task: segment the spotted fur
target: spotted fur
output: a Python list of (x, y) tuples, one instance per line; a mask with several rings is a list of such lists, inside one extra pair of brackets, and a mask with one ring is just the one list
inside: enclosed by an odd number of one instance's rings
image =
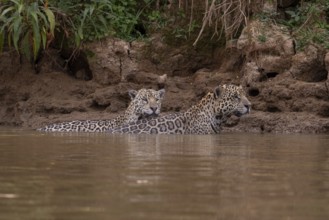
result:
[(57, 123), (45, 126), (45, 127), (37, 129), (38, 131), (53, 132), (102, 132), (126, 124), (134, 122), (142, 118), (146, 118), (152, 116), (157, 116), (160, 112), (162, 99), (165, 92), (164, 88), (158, 91), (151, 89), (141, 89), (137, 91), (135, 90), (130, 90), (129, 94), (132, 101), (124, 113), (124, 114), (112, 119), (104, 120), (79, 120)]
[(193, 106), (184, 113), (171, 114), (151, 119), (145, 119), (132, 123), (131, 123), (109, 130), (110, 133), (128, 133), (139, 134), (143, 133), (148, 134), (212, 134), (219, 133), (221, 124), (226, 121), (229, 116), (233, 114), (239, 117), (250, 112), (251, 104), (247, 98), (243, 89), (241, 86), (229, 85), (223, 85), (215, 88), (214, 92), (208, 93), (198, 104)]

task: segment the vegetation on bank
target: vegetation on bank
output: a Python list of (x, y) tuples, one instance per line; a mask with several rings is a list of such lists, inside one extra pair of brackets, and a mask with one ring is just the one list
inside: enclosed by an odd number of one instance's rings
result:
[[(300, 0), (290, 1), (292, 5), (284, 6), (280, 5), (279, 1), (219, 0), (189, 0), (185, 1), (179, 0), (98, 0), (92, 1), (84, 0), (1, 0), (0, 9), (0, 53), (6, 48), (13, 48), (21, 54), (25, 55), (30, 61), (36, 61), (40, 51), (47, 49), (51, 45), (56, 44), (60, 49), (64, 42), (68, 45), (72, 45), (76, 48), (80, 47), (84, 42), (98, 40), (108, 36), (113, 36), (125, 39), (130, 41), (141, 38), (147, 38), (152, 32), (161, 32), (171, 42), (187, 43), (195, 46), (202, 42), (219, 42), (219, 45), (228, 40), (238, 38), (244, 26), (252, 19), (259, 19), (263, 21), (288, 26), (297, 43), (297, 48), (302, 49), (308, 44), (315, 43), (329, 49), (329, 2), (325, 0)], [(266, 41), (266, 38), (259, 37), (259, 41)], [(264, 7), (264, 3), (269, 5), (272, 7)]]

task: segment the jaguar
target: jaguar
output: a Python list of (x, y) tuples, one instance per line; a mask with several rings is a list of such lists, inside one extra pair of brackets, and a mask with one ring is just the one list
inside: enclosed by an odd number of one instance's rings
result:
[(190, 108), (185, 112), (169, 114), (164, 116), (150, 119), (144, 119), (108, 130), (109, 133), (119, 133), (142, 134), (215, 134), (220, 132), (222, 124), (232, 115), (241, 116), (249, 113), (251, 109), (251, 103), (247, 98), (242, 86), (238, 86), (230, 84), (228, 85), (225, 84), (217, 86), (214, 90), (203, 97), (200, 102)]
[(51, 124), (41, 128), (37, 129), (38, 131), (53, 132), (103, 132), (110, 129), (130, 123), (135, 122), (141, 119), (150, 117), (159, 116), (161, 109), (161, 105), (163, 97), (164, 97), (165, 89), (161, 89), (157, 91), (152, 89), (141, 89), (139, 90), (129, 90), (128, 93), (131, 99), (131, 102), (123, 114), (117, 117), (112, 119), (100, 120), (81, 120), (69, 121)]

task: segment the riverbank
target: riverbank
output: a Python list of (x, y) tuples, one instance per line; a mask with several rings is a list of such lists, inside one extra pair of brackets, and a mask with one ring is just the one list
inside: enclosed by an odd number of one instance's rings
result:
[[(74, 73), (70, 72), (61, 65), (64, 61), (56, 50), (49, 50), (35, 68), (25, 61), (19, 60), (15, 52), (4, 52), (0, 56), (0, 126), (17, 126), (23, 128), (36, 128), (49, 123), (79, 119), (108, 119), (122, 113), (129, 103), (129, 97), (127, 93), (129, 89), (151, 88), (158, 89), (164, 87), (166, 92), (163, 102), (162, 115), (171, 112), (184, 111), (219, 84), (228, 83), (242, 84), (245, 88), (252, 105), (251, 115), (240, 118), (232, 117), (222, 131), (290, 133), (329, 133), (329, 83), (328, 78), (329, 54), (326, 50), (310, 45), (306, 51), (295, 51), (293, 39), (283, 28), (269, 28), (266, 32), (267, 41), (260, 43), (256, 33), (246, 42), (247, 33), (243, 33), (239, 39), (223, 48), (214, 48), (206, 50), (184, 46), (180, 47), (168, 45), (157, 35), (150, 38), (150, 42), (135, 42), (129, 43), (121, 40), (110, 38), (103, 41), (87, 45), (85, 49), (88, 59), (80, 59)], [(92, 71), (93, 76), (92, 80), (85, 81), (86, 66)], [(259, 27), (260, 23), (251, 23), (249, 29)], [(160, 80), (166, 74), (166, 82)]]

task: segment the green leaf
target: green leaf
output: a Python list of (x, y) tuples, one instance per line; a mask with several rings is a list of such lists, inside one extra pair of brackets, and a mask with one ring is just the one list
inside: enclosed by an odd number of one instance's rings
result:
[(79, 26), (77, 32), (78, 37), (82, 40), (84, 37), (83, 38), (83, 33), (82, 26)]
[(75, 39), (76, 47), (79, 47), (81, 42), (81, 39), (77, 33), (75, 33)]
[(12, 18), (7, 19), (1, 28), (2, 30), (6, 29), (4, 28), (10, 25), (11, 22), (12, 24), (12, 20), (13, 21), (15, 17), (10, 17)]
[(94, 5), (91, 5), (89, 9), (89, 14), (91, 17), (94, 11), (95, 7)]
[(101, 15), (99, 15), (97, 16), (99, 20), (103, 25), (105, 28), (107, 25), (106, 19)]
[(14, 46), (17, 51), (19, 51), (18, 42), (21, 36), (22, 30), (22, 26), (18, 26), (17, 30), (14, 30), (13, 36), (13, 40)]
[(86, 18), (87, 15), (89, 10), (87, 7), (83, 12), (83, 13), (82, 24)]
[(19, 14), (22, 13), (23, 9), (24, 11), (24, 4), (22, 4), (18, 6), (18, 12)]
[(28, 31), (23, 38), (21, 43), (22, 49), (22, 51), (26, 58), (27, 58), (30, 62), (32, 58), (31, 56), (30, 43), (29, 38), (30, 40), (30, 33), (31, 35), (30, 31)]
[(36, 14), (38, 18), (38, 22), (42, 25), (47, 27), (48, 30), (49, 24), (48, 20), (45, 14), (38, 10), (37, 12), (36, 10)]
[(45, 27), (42, 27), (41, 38), (42, 36), (42, 45), (44, 50), (46, 48), (47, 38), (46, 32), (47, 34)]
[(40, 48), (41, 40), (40, 32), (38, 23), (32, 23), (33, 31), (33, 53), (34, 51), (33, 56), (35, 61), (36, 59)]
[(13, 7), (13, 6), (6, 9), (1, 13), (0, 17), (3, 17), (7, 14), (5, 13), (11, 12), (9, 11), (16, 9)]
[(19, 6), (20, 4), (21, 3), (17, 0), (10, 0), (10, 1), (15, 3), (15, 4)]
[(34, 22), (32, 20), (32, 25), (33, 23), (37, 24), (37, 26), (39, 22), (38, 19), (36, 12), (32, 11), (30, 14), (34, 20)]
[(49, 8), (45, 8), (44, 11), (46, 13), (48, 20), (48, 21), (50, 25), (50, 31), (52, 35), (54, 35), (54, 31), (56, 23), (55, 21), (55, 17), (53, 13)]

